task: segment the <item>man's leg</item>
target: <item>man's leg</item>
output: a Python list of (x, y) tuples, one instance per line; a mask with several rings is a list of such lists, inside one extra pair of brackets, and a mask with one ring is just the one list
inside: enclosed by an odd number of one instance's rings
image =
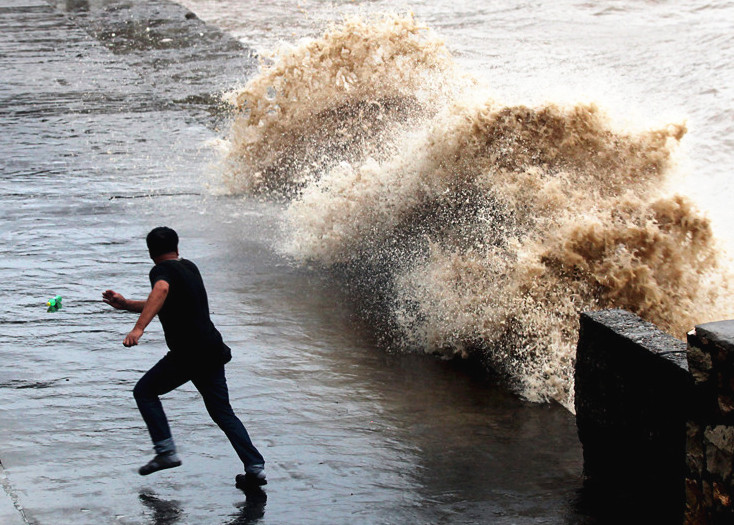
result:
[(193, 383), (202, 395), (207, 409), (212, 419), (224, 432), (244, 465), (247, 477), (257, 484), (265, 484), (264, 465), (264, 458), (252, 443), (248, 433), (243, 424), (233, 411), (230, 404), (224, 369), (224, 365), (219, 365), (192, 379)]
[(179, 466), (181, 462), (175, 453), (176, 451), (166, 416), (160, 401), (159, 396), (171, 391), (187, 382), (189, 378), (182, 367), (178, 366), (168, 357), (164, 357), (145, 374), (138, 382), (133, 391), (138, 407), (147, 427), (156, 452), (156, 457), (150, 462), (139, 470), (141, 475), (146, 475), (161, 469)]

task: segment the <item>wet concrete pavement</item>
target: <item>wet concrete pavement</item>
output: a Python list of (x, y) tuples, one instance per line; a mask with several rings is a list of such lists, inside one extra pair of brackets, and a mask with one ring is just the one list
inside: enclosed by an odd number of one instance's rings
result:
[[(560, 407), (528, 405), (497, 386), (427, 356), (391, 355), (376, 347), (369, 331), (354, 320), (336, 282), (284, 262), (272, 248), (278, 233), (278, 205), (206, 193), (211, 156), (202, 145), (218, 136), (227, 119), (216, 101), (219, 92), (237, 84), (254, 70), (254, 58), (247, 48), (197, 20), (183, 8), (166, 2), (1, 0), (0, 5), (0, 155), (3, 161), (0, 182), (0, 295), (5, 299), (0, 314), (0, 461), (0, 523), (69, 524), (371, 523), (588, 523), (574, 503), (580, 486), (581, 457), (572, 416)], [(196, 391), (189, 384), (163, 399), (185, 465), (144, 479), (135, 472), (152, 451), (130, 393), (135, 382), (166, 350), (159, 326), (150, 327), (140, 348), (125, 351), (120, 344), (135, 318), (109, 309), (100, 300), (101, 291), (110, 287), (137, 299), (148, 291), (144, 233), (160, 224), (174, 225), (182, 237), (182, 254), (196, 260), (208, 285), (213, 319), (235, 351), (227, 372), (232, 404), (268, 461), (269, 484), (265, 494), (243, 495), (232, 482), (241, 468), (224, 436), (211, 424)], [(57, 293), (65, 297), (64, 309), (49, 315), (42, 304)]]
[[(217, 86), (230, 86), (253, 69), (253, 59), (244, 47), (206, 26), (176, 4), (67, 1), (55, 5), (44, 1), (4, 0), (0, 3), (0, 149), (2, 161), (2, 295), (8, 299), (2, 317), (0, 436), (0, 457), (7, 470), (0, 471), (0, 523), (81, 523), (126, 522), (129, 497), (112, 506), (99, 494), (126, 490), (135, 465), (149, 454), (122, 452), (113, 440), (93, 438), (125, 426), (113, 413), (105, 425), (105, 383), (120, 384), (114, 374), (97, 383), (101, 361), (91, 351), (111, 344), (93, 337), (95, 324), (106, 321), (94, 317), (104, 283), (94, 269), (113, 245), (126, 246), (114, 239), (152, 219), (150, 202), (128, 215), (124, 210), (138, 205), (125, 199), (144, 195), (199, 194), (202, 182), (193, 176), (178, 176), (189, 166), (200, 172), (199, 147), (219, 121), (214, 103)], [(37, 308), (52, 288), (59, 288), (68, 303), (57, 318), (44, 317), (45, 310)], [(170, 516), (152, 495), (132, 492), (154, 516)], [(118, 398), (129, 405), (128, 384)], [(228, 68), (215, 61), (226, 52)], [(127, 361), (119, 366), (140, 370), (140, 366)], [(172, 55), (184, 56), (189, 67)], [(64, 318), (66, 310), (77, 314)]]

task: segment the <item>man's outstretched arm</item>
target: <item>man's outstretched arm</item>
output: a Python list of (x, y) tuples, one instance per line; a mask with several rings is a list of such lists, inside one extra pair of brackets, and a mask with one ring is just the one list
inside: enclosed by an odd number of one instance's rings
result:
[(123, 342), (124, 346), (129, 347), (137, 345), (140, 338), (143, 334), (145, 329), (148, 325), (158, 313), (162, 307), (166, 299), (169, 289), (169, 283), (163, 280), (158, 280), (154, 285), (150, 294), (144, 304), (140, 315), (133, 329), (125, 338)]
[(134, 300), (130, 300), (118, 293), (112, 290), (103, 291), (103, 301), (116, 309), (129, 311), (139, 313), (143, 311), (146, 301)]

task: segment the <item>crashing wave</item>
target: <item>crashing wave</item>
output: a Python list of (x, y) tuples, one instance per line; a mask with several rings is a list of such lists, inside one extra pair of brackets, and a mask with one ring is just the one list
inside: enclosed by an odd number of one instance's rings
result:
[(391, 346), (475, 359), (502, 375), (528, 400), (555, 399), (569, 407), (573, 406), (573, 368), (579, 311), (611, 307), (626, 308), (680, 337), (696, 324), (725, 316), (722, 297), (729, 296), (727, 275), (708, 221), (684, 196), (667, 193), (666, 182), (674, 168), (675, 149), (687, 131), (681, 123), (639, 132), (615, 131), (603, 111), (593, 104), (510, 106), (483, 97), (480, 87), (458, 73), (443, 43), (409, 16), (386, 15), (377, 19), (349, 19), (320, 38), (283, 51), (242, 89), (229, 95), (238, 112), (231, 130), (226, 172), (231, 190), (288, 199), (286, 251), (295, 260), (316, 263), (343, 276), (345, 287)]

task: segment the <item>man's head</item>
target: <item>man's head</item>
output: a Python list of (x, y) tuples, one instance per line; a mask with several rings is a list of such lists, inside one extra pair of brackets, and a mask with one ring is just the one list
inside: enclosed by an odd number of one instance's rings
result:
[(178, 253), (178, 235), (173, 229), (166, 227), (156, 227), (148, 233), (146, 240), (150, 256), (153, 259), (165, 254), (172, 252)]

